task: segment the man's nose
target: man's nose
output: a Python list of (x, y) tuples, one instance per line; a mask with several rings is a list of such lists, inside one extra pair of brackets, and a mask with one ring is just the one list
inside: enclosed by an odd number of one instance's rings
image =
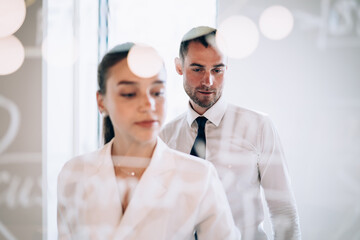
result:
[(210, 71), (208, 72), (206, 72), (204, 76), (203, 83), (203, 85), (208, 86), (212, 86), (214, 82), (214, 77), (211, 73)]

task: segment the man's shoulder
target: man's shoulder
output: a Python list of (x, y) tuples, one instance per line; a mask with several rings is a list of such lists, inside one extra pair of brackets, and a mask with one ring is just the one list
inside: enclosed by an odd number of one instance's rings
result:
[(263, 119), (268, 118), (268, 114), (263, 112), (248, 108), (232, 104), (228, 104), (227, 112), (230, 113), (238, 115), (246, 116), (255, 118), (259, 119)]
[(186, 122), (186, 120), (187, 112), (183, 112), (183, 113), (179, 115), (173, 119), (171, 120), (167, 123), (165, 125), (163, 128), (163, 129), (167, 129), (171, 128), (171, 130), (174, 126), (178, 126), (181, 123)]
[(161, 139), (162, 139), (167, 143), (169, 143), (169, 140), (175, 136), (179, 136), (178, 135), (186, 122), (186, 120), (187, 112), (185, 112), (183, 113), (163, 126), (161, 131), (159, 135)]

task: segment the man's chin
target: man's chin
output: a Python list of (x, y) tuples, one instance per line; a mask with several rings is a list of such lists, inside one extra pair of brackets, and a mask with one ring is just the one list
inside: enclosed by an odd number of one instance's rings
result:
[(203, 108), (210, 108), (214, 103), (215, 102), (208, 100), (207, 101), (201, 100), (203, 101), (198, 100), (200, 101), (195, 101), (195, 103), (199, 106)]

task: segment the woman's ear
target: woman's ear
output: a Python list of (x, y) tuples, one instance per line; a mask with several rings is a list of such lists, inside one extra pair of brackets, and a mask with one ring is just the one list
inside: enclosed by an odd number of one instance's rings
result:
[(175, 59), (175, 63), (176, 71), (179, 75), (183, 75), (183, 72), (181, 60), (179, 57), (176, 57)]
[(96, 95), (98, 108), (101, 114), (107, 114), (107, 112), (104, 102), (104, 95), (102, 94), (98, 91), (97, 90)]

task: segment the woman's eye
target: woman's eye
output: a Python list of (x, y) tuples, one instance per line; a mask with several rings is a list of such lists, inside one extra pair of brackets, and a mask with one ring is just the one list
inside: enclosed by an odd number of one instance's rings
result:
[(157, 97), (159, 96), (163, 96), (164, 95), (164, 91), (157, 91), (153, 92), (153, 95)]
[(137, 95), (135, 94), (137, 93), (121, 93), (120, 95), (123, 97), (127, 98), (131, 98)]

